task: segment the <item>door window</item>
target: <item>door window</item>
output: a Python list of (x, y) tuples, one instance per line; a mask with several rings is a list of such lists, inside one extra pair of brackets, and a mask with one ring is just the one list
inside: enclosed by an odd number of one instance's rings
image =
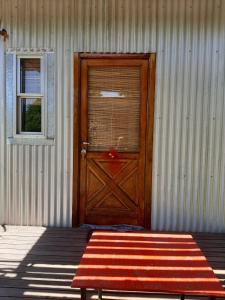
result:
[(141, 82), (140, 77), (140, 67), (136, 66), (106, 66), (102, 67), (90, 66), (88, 69), (88, 131), (89, 151), (107, 151), (111, 149), (114, 149), (120, 152), (137, 152), (139, 149), (140, 113)]

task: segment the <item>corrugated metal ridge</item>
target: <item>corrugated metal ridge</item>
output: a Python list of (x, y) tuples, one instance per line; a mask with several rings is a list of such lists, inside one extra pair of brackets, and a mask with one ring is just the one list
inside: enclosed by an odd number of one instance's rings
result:
[[(157, 58), (153, 174), (152, 213), (152, 229), (169, 230), (225, 232), (225, 144), (224, 129), (225, 112), (224, 99), (225, 61), (225, 2), (221, 0), (92, 0), (83, 1), (79, 0), (0, 0), (0, 19), (10, 35), (7, 48), (11, 50), (38, 49), (53, 49), (56, 53), (57, 64), (56, 75), (56, 145), (0, 145), (1, 166), (0, 183), (0, 196), (4, 201), (5, 207), (0, 215), (0, 220), (10, 224), (20, 224), (66, 226), (71, 226), (72, 192), (73, 115), (73, 52), (119, 52), (140, 53), (157, 52)], [(1, 126), (0, 133), (0, 140), (4, 139), (4, 130)], [(0, 97), (0, 108), (4, 106), (4, 99)], [(0, 63), (0, 75), (4, 67)]]

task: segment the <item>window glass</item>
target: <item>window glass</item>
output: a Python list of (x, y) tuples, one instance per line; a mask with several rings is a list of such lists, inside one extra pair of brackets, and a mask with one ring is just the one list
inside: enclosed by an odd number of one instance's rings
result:
[(26, 58), (21, 58), (20, 61), (20, 93), (24, 93), (28, 94), (31, 93), (40, 94), (41, 92), (41, 78), (40, 74), (41, 74), (40, 62), (40, 58), (30, 58), (32, 59)]
[(90, 144), (88, 148), (91, 151), (108, 151), (111, 149), (115, 149), (120, 152), (135, 152), (139, 151), (140, 121), (141, 77), (141, 68), (138, 66), (104, 66), (98, 67), (89, 67), (88, 72), (88, 140)]
[(20, 106), (21, 126), (21, 131), (24, 132), (41, 132), (41, 105), (41, 99), (37, 98), (35, 99), (25, 98), (21, 98), (20, 101)]

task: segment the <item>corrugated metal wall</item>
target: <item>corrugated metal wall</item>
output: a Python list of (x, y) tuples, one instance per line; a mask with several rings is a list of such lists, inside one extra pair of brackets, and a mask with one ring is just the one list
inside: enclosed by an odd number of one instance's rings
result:
[[(3, 39), (4, 38), (0, 37), (0, 179), (0, 222), (4, 219), (5, 207), (5, 126), (4, 128), (5, 120), (5, 111), (4, 98), (5, 90), (4, 69), (4, 44)], [(0, 21), (0, 25), (1, 27), (1, 23)]]
[[(0, 20), (11, 36), (7, 44), (7, 48), (44, 48), (54, 49), (57, 57), (56, 84), (56, 145), (8, 145), (0, 144), (0, 170), (1, 222), (13, 224), (25, 224), (71, 226), (72, 190), (73, 116), (73, 77), (72, 62), (73, 52), (77, 51), (116, 52), (157, 52), (154, 146), (153, 184), (152, 205), (152, 228), (163, 230), (225, 231), (225, 96), (224, 92), (225, 80), (225, 0), (0, 0)], [(4, 117), (1, 111), (0, 141), (4, 140)], [(4, 102), (1, 95), (0, 108), (4, 108)]]

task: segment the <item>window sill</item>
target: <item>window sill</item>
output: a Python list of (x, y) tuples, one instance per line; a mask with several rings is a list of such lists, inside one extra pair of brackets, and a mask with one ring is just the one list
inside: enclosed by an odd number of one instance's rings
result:
[(53, 139), (42, 137), (26, 137), (22, 136), (24, 137), (18, 137), (8, 138), (7, 140), (7, 144), (12, 144), (12, 145), (16, 144), (23, 145), (55, 145), (55, 139), (51, 138)]

